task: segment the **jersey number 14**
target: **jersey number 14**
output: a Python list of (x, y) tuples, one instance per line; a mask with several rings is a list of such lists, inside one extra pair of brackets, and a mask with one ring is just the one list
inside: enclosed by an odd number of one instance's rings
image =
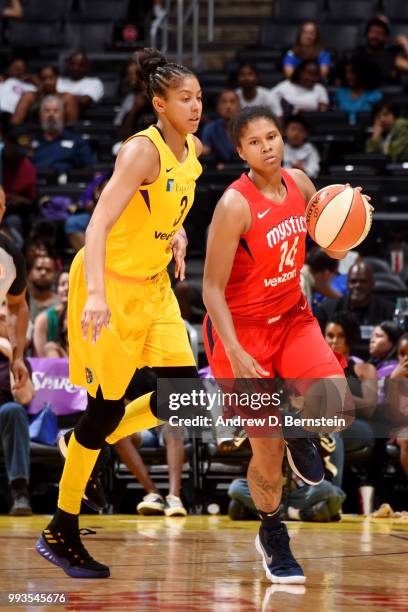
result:
[(289, 241), (283, 242), (280, 248), (281, 256), (278, 272), (282, 273), (284, 266), (293, 267), (295, 263), (295, 260), (297, 252), (297, 246), (299, 241), (299, 237), (297, 236), (294, 241), (290, 249), (289, 248)]

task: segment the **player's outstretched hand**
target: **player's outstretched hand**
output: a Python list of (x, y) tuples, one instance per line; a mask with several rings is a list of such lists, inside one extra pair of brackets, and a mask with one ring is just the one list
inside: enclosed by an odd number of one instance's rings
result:
[(185, 263), (186, 249), (187, 244), (186, 239), (181, 233), (177, 233), (173, 238), (170, 243), (168, 248), (172, 250), (175, 262), (175, 267), (174, 276), (181, 281), (185, 280), (185, 271), (186, 267)]
[(92, 325), (91, 341), (93, 345), (99, 338), (101, 334), (103, 326), (109, 327), (110, 316), (111, 316), (110, 310), (103, 295), (94, 294), (89, 296), (84, 308), (81, 319), (81, 324), (83, 339), (86, 340), (88, 335), (88, 330), (92, 322)]
[(261, 378), (269, 375), (269, 372), (263, 369), (257, 361), (241, 347), (239, 347), (227, 352), (227, 353), (235, 378)]

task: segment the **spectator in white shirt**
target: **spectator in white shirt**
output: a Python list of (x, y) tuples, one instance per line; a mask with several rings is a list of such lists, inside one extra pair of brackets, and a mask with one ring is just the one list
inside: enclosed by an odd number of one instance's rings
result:
[(35, 78), (32, 75), (28, 74), (26, 61), (20, 58), (14, 58), (8, 67), (6, 74), (7, 78), (3, 83), (0, 83), (0, 110), (5, 113), (13, 114), (22, 95), (27, 92), (33, 92), (37, 90)]
[(316, 148), (308, 140), (309, 130), (305, 121), (299, 114), (288, 118), (285, 125), (285, 142), (283, 166), (286, 168), (295, 168), (304, 171), (310, 178), (314, 178), (318, 175), (320, 166), (320, 156)]
[(93, 103), (99, 102), (103, 97), (104, 93), (104, 89), (102, 81), (96, 77), (87, 76), (89, 72), (90, 66), (89, 61), (85, 53), (77, 50), (68, 57), (67, 67), (67, 77), (59, 77), (57, 83), (57, 93), (69, 93), (76, 96), (81, 108), (87, 108)]
[(283, 115), (294, 114), (303, 111), (326, 111), (329, 107), (329, 98), (326, 88), (319, 82), (320, 78), (320, 73), (318, 63), (314, 60), (305, 60), (295, 68), (292, 77), (278, 84), (271, 90), (271, 94), (275, 101), (281, 108), (279, 115)]
[(268, 106), (277, 117), (280, 117), (282, 114), (280, 105), (276, 103), (275, 98), (271, 97), (271, 93), (269, 89), (259, 86), (259, 75), (255, 67), (247, 63), (241, 66), (237, 76), (239, 87), (236, 91), (239, 98), (241, 108), (256, 106)]

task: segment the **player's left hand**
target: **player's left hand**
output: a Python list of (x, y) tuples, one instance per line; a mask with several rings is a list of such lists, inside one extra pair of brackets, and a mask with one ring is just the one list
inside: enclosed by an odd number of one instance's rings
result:
[(177, 233), (173, 238), (169, 244), (168, 250), (172, 250), (175, 262), (174, 276), (181, 281), (185, 280), (185, 275), (186, 263), (185, 265), (186, 248), (187, 244), (185, 239), (181, 233)]
[(12, 389), (13, 390), (21, 389), (26, 383), (29, 377), (29, 374), (25, 364), (22, 358), (16, 358), (11, 364), (11, 369), (14, 379), (14, 383)]

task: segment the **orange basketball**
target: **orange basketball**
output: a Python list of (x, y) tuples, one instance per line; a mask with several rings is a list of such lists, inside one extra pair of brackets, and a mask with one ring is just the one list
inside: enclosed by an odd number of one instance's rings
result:
[(359, 190), (348, 185), (334, 184), (323, 188), (314, 194), (307, 205), (305, 214), (309, 234), (319, 246), (335, 251), (344, 251), (354, 248), (364, 240), (370, 230), (372, 219), (370, 206), (366, 198)]

